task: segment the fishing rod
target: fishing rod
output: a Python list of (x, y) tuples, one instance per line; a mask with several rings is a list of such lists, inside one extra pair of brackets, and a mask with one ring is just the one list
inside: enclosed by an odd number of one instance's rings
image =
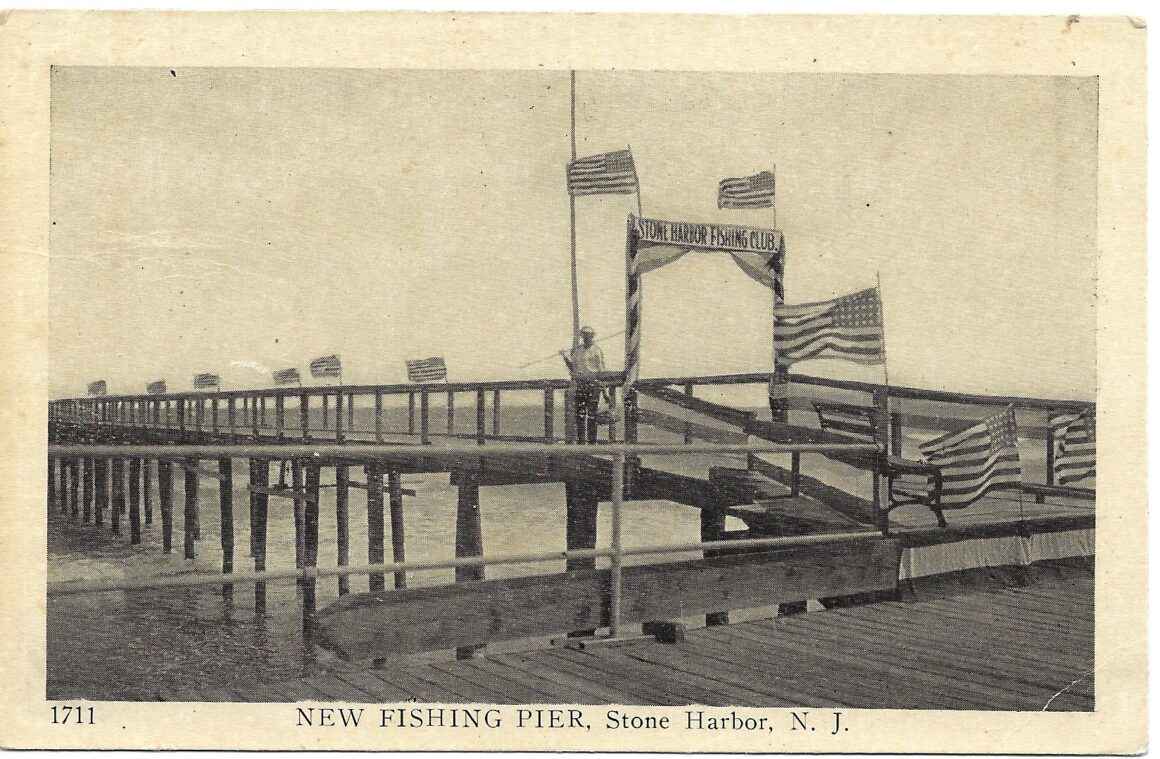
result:
[[(524, 364), (519, 367), (520, 370), (548, 360), (555, 358), (559, 355), (559, 350), (557, 352), (536, 360)], [(621, 330), (615, 333), (611, 334), (594, 341), (595, 344), (624, 334), (626, 330)]]

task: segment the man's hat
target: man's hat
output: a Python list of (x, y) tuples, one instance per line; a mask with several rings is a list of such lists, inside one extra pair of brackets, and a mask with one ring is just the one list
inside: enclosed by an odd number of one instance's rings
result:
[(584, 326), (580, 331), (581, 334), (592, 334), (592, 335), (596, 334), (595, 330), (589, 326)]

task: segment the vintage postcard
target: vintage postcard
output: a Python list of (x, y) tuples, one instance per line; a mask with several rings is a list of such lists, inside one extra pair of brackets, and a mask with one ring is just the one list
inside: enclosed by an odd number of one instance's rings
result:
[(1146, 749), (1144, 367), (1144, 22), (1126, 17), (999, 18), (352, 13), (10, 13), (2, 19), (3, 274), (8, 285), (3, 403), (4, 714), (4, 747), (745, 752), (1137, 753)]

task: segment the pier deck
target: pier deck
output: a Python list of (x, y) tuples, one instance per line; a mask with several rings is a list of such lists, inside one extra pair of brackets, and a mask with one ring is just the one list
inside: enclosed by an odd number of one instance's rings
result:
[(384, 669), (342, 672), (285, 683), (255, 683), (252, 690), (187, 690), (163, 694), (166, 700), (393, 702), (555, 703), (945, 709), (1034, 711), (1042, 710), (1089, 711), (1094, 710), (1094, 578), (1090, 565), (1066, 564), (1039, 572), (1031, 585), (942, 592), (914, 602), (894, 601), (690, 630), (682, 644), (635, 641), (618, 645), (499, 654), (467, 661), (393, 664)]

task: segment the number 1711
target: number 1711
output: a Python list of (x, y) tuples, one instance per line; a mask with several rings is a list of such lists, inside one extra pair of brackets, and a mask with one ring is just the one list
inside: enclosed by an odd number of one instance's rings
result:
[(94, 724), (94, 707), (71, 706), (69, 705), (55, 706), (52, 706), (52, 724), (73, 724), (90, 725)]

